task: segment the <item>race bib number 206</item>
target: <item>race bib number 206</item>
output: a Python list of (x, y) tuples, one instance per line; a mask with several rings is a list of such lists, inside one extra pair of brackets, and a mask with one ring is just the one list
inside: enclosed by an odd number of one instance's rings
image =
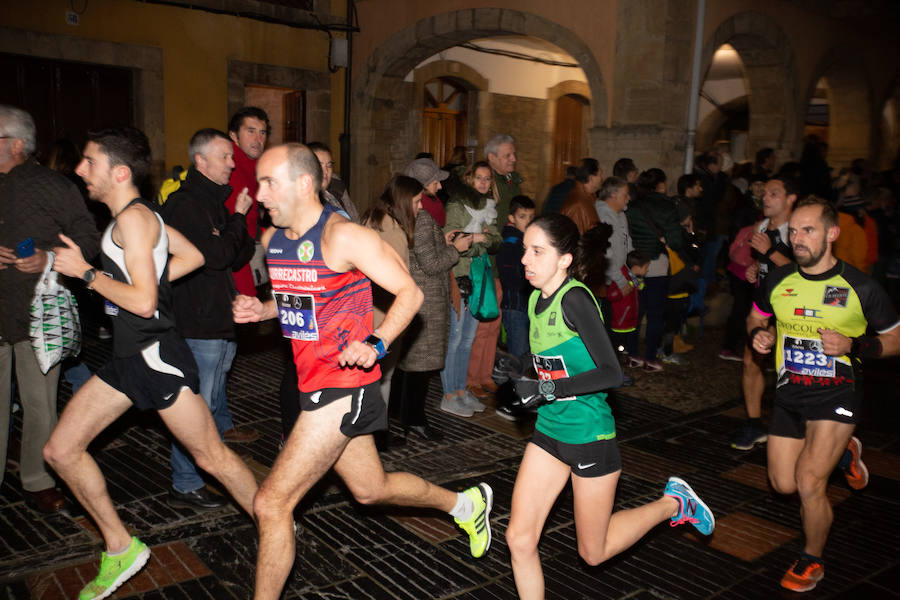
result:
[(278, 317), (284, 337), (304, 341), (313, 341), (318, 340), (318, 331), (315, 313), (315, 302), (313, 296), (309, 294), (303, 294), (275, 292), (274, 296), (278, 310)]

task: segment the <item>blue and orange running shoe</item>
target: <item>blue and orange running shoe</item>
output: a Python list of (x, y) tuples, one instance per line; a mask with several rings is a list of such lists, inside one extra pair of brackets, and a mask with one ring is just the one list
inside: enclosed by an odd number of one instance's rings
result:
[(867, 468), (861, 459), (862, 451), (862, 445), (860, 441), (856, 436), (851, 437), (843, 459), (840, 464), (848, 484), (852, 488), (856, 490), (861, 490), (867, 486), (869, 479), (869, 473)]
[(670, 477), (663, 495), (672, 497), (679, 502), (679, 511), (670, 521), (670, 526), (674, 527), (686, 522), (692, 524), (701, 534), (710, 535), (715, 527), (715, 518), (712, 512), (685, 481), (677, 477)]

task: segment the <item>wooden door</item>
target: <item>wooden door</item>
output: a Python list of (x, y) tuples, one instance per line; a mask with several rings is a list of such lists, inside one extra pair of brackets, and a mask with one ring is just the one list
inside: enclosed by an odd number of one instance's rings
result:
[(283, 136), (283, 141), (288, 142), (301, 142), (306, 141), (306, 124), (305, 95), (305, 91), (293, 91), (286, 93), (283, 97), (283, 113), (284, 117)]
[(583, 97), (571, 94), (562, 96), (556, 102), (556, 116), (553, 137), (554, 145), (551, 174), (552, 178), (551, 185), (564, 180), (566, 168), (571, 165), (577, 166), (580, 160), (584, 158), (582, 141), (585, 135), (584, 124), (584, 114), (587, 101)]
[(466, 144), (466, 92), (464, 88), (451, 80), (440, 78), (426, 83), (423, 114), (422, 143), (422, 152), (432, 152), (436, 164), (441, 165), (446, 163), (452, 153), (454, 146)]

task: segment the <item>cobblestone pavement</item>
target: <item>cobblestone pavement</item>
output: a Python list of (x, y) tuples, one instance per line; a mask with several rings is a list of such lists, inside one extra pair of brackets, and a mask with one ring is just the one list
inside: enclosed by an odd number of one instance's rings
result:
[[(570, 488), (565, 491), (551, 514), (541, 544), (549, 598), (733, 598), (744, 599), (781, 597), (778, 580), (802, 547), (798, 500), (774, 495), (767, 485), (765, 448), (743, 453), (730, 449), (727, 440), (743, 415), (738, 388), (740, 365), (715, 358), (720, 331), (708, 328), (684, 367), (669, 367), (661, 374), (634, 373), (638, 384), (612, 396), (624, 466), (617, 493), (617, 508), (633, 507), (659, 496), (669, 475), (685, 477), (716, 514), (718, 527), (709, 540), (692, 534), (689, 527), (658, 526), (630, 550), (599, 567), (588, 567), (577, 555)], [(488, 412), (466, 420), (438, 411), (438, 381), (428, 391), (429, 420), (447, 435), (439, 444), (414, 439), (381, 455), (387, 470), (406, 469), (457, 491), (483, 479), (494, 487), (493, 546), (481, 561), (469, 557), (467, 540), (445, 515), (429, 511), (359, 506), (331, 477), (315, 488), (295, 512), (299, 527), (296, 563), (283, 597), (293, 599), (493, 599), (516, 598), (504, 533), (509, 518), (511, 490), (532, 424), (507, 422)], [(92, 447), (125, 523), (153, 549), (150, 564), (112, 597), (143, 599), (243, 599), (251, 597), (256, 547), (256, 530), (250, 518), (233, 506), (206, 512), (172, 509), (164, 502), (169, 481), (168, 443), (158, 417), (131, 412), (118, 421)], [(871, 370), (867, 379), (867, 412), (858, 434), (865, 444), (864, 457), (873, 478), (864, 491), (852, 492), (838, 471), (828, 486), (836, 517), (826, 552), (827, 576), (809, 598), (899, 598), (900, 562), (896, 549), (900, 544), (900, 422), (897, 405), (897, 360)], [(96, 572), (100, 539), (82, 510), (73, 502), (68, 512), (44, 517), (24, 505), (16, 470), (10, 470), (0, 489), (0, 599), (71, 598)], [(229, 401), (236, 422), (258, 428), (260, 439), (246, 446), (248, 463), (261, 480), (278, 452), (280, 429), (277, 393), (282, 365), (278, 339), (270, 335), (244, 337), (229, 382)], [(100, 366), (112, 345), (87, 334), (84, 358), (92, 369)], [(61, 386), (61, 403), (71, 393), (65, 383)], [(20, 413), (15, 413), (15, 429), (20, 429)]]

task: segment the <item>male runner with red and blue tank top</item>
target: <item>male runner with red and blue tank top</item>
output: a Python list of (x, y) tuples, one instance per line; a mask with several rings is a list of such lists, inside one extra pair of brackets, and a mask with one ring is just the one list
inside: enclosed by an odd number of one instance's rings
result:
[[(454, 517), (457, 524), (469, 534), (471, 555), (481, 557), (487, 550), (491, 541), (489, 515), (492, 505), (492, 488), (482, 483), (456, 494), (406, 472), (384, 473), (371, 433), (387, 427), (386, 407), (380, 395), (378, 360), (416, 314), (423, 297), (397, 254), (373, 230), (354, 224), (320, 202), (321, 166), (312, 151), (299, 144), (287, 144), (267, 150), (257, 163), (258, 201), (263, 203), (275, 226), (263, 235), (274, 298), (263, 303), (255, 297), (239, 296), (232, 305), (236, 322), (250, 322), (277, 317), (285, 337), (291, 339), (297, 373), (301, 413), (254, 502), (260, 533), (254, 597), (258, 600), (279, 598), (294, 560), (293, 509), (315, 482), (332, 466), (360, 504), (385, 503), (441, 509)], [(395, 300), (378, 330), (373, 330), (370, 280), (395, 295)]]

